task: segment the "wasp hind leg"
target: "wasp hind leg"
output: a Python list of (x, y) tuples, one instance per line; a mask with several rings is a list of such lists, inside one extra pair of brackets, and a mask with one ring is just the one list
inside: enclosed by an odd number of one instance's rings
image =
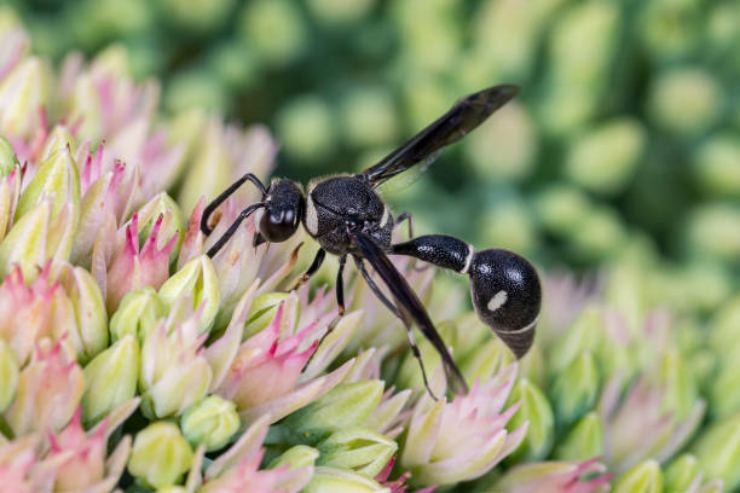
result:
[(405, 327), (412, 354), (417, 361), (421, 371), (423, 383), (427, 391), (434, 401), (438, 401), (439, 399), (432, 390), (428, 379), (426, 369), (418, 346), (415, 340), (412, 327), (408, 319), (398, 308), (393, 302), (388, 299), (370, 275), (361, 259), (354, 257), (355, 262), (363, 277), (368, 285), (375, 295), (395, 316), (401, 320)]

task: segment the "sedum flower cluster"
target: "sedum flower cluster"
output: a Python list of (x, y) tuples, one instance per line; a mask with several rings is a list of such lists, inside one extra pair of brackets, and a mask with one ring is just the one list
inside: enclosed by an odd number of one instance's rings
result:
[[(333, 291), (319, 284), (288, 292), (306, 261), (300, 235), (283, 244), (253, 246), (255, 223), (249, 220), (213, 260), (203, 253), (255, 195), (248, 190), (224, 203), (212, 237), (204, 237), (198, 226), (205, 202), (246, 170), (268, 178), (277, 146), (264, 127), (242, 129), (224, 124), (218, 117), (191, 112), (164, 118), (158, 111), (158, 85), (132, 81), (125, 52), (113, 47), (88, 62), (72, 54), (57, 71), (30, 51), (28, 34), (11, 18), (0, 16), (0, 437), (0, 493), (103, 492), (393, 493), (442, 491), (587, 493), (592, 492), (716, 492), (740, 488), (740, 404), (735, 353), (740, 349), (740, 300), (734, 300), (707, 323), (686, 313), (661, 310), (661, 281), (648, 275), (643, 258), (635, 253), (588, 287), (563, 276), (550, 276), (538, 342), (520, 363), (470, 311), (462, 313), (464, 290), (427, 270), (399, 263), (430, 309), (471, 387), (470, 393), (435, 401), (425, 391), (401, 326), (356, 276), (348, 286), (348, 311), (321, 345), (317, 343), (336, 317)], [(445, 377), (433, 349), (418, 335), (433, 387), (443, 394)]]

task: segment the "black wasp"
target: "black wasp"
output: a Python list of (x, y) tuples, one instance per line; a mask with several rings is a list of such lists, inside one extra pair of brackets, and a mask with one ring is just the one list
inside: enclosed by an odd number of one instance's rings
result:
[[(498, 85), (465, 97), (441, 117), (375, 165), (358, 174), (346, 174), (311, 180), (305, 194), (301, 185), (288, 179), (274, 178), (267, 187), (253, 174), (245, 174), (205, 208), (200, 227), (206, 235), (210, 233), (209, 218), (217, 207), (248, 180), (262, 192), (262, 200), (245, 208), (223, 236), (206, 252), (213, 258), (236, 231), (242, 221), (257, 210), (263, 209), (255, 244), (284, 241), (293, 235), (301, 222), (306, 230), (321, 246), (312, 263), (299, 282), (305, 282), (319, 269), (327, 252), (339, 256), (339, 267), (336, 283), (336, 296), (340, 317), (344, 312), (343, 273), (347, 257), (351, 257), (370, 288), (383, 304), (405, 324), (414, 356), (418, 359), (427, 390), (431, 392), (411, 327), (412, 320), (440, 354), (449, 388), (457, 393), (467, 392), (467, 385), (423, 305), (402, 275), (390, 261), (387, 255), (405, 255), (470, 276), (472, 300), (479, 317), (521, 358), (532, 345), (541, 301), (540, 283), (535, 269), (522, 257), (503, 249), (489, 249), (477, 252), (466, 242), (447, 235), (424, 235), (396, 245), (391, 240), (393, 227), (411, 216), (403, 214), (395, 218), (375, 190), (381, 184), (417, 164), (428, 162), (442, 148), (461, 139), (517, 94), (518, 87), (510, 85)], [(383, 282), (391, 296), (386, 296), (368, 272), (365, 262), (370, 264)]]

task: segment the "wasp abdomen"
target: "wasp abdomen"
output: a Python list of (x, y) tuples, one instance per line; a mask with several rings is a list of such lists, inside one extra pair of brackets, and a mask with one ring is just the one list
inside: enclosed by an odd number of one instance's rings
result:
[(518, 358), (527, 353), (534, 340), (535, 330), (541, 302), (541, 290), (538, 276), (533, 266), (522, 257), (510, 251), (499, 249), (489, 249), (474, 253), (468, 273), (471, 279), (471, 295), (476, 311), (481, 319), (509, 346)]

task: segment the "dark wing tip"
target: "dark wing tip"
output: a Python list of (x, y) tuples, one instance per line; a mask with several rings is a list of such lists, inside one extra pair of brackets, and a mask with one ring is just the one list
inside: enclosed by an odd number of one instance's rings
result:
[(517, 96), (520, 90), (519, 86), (511, 84), (502, 84), (493, 86), (472, 94), (464, 99), (471, 104), (478, 107), (483, 106), (488, 114), (492, 113)]

